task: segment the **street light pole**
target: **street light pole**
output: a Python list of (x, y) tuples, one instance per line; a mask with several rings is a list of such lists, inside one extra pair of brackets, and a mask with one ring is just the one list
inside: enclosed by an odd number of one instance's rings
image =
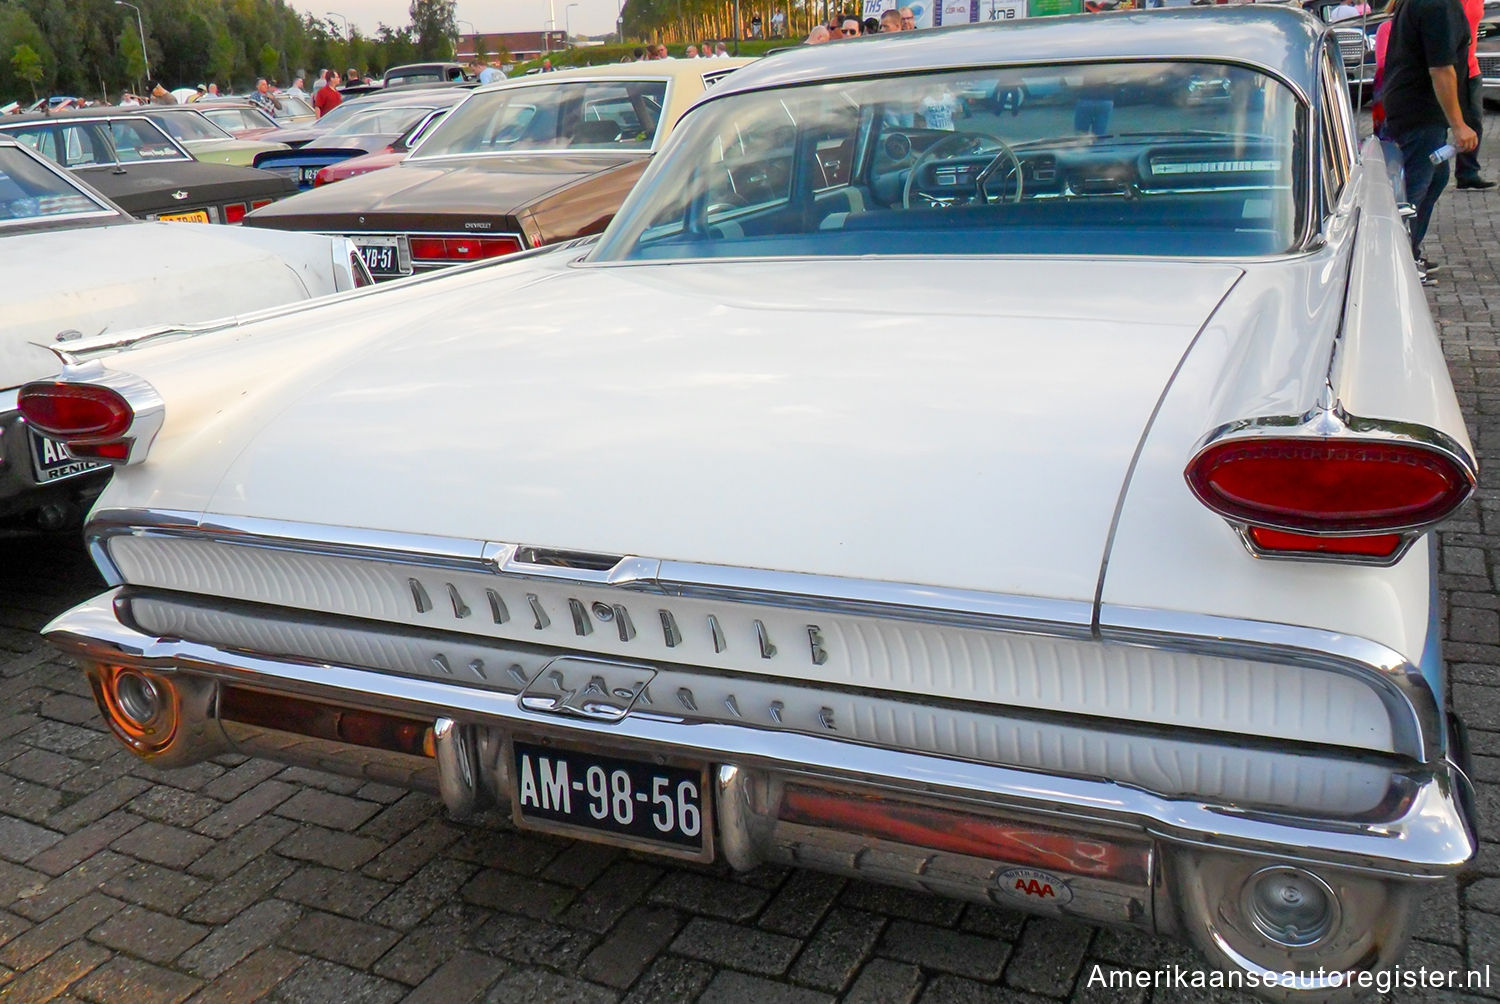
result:
[(580, 3), (574, 2), (567, 4), (565, 8), (565, 42), (570, 41), (571, 36), (570, 19), (570, 13), (571, 9), (580, 5)]
[(352, 47), (352, 37), (349, 26), (349, 22), (346, 16), (338, 12), (329, 11), (324, 13), (326, 17), (337, 17), (343, 22), (344, 30), (344, 39), (346, 43), (345, 62), (346, 66), (354, 62), (354, 53)]
[[(454, 19), (455, 26), (468, 25), (470, 33), (476, 40), (475, 56), (477, 59), (477, 40), (478, 34), (473, 22), (462, 19)], [(454, 59), (457, 59), (457, 50), (455, 45)]]
[(135, 11), (137, 18), (142, 47), (143, 61), (145, 68), (145, 76), (149, 82), (151, 76), (149, 66), (149, 58), (147, 51), (141, 12), (138, 6), (125, 0), (114, 0), (115, 5), (120, 5), (129, 7)]

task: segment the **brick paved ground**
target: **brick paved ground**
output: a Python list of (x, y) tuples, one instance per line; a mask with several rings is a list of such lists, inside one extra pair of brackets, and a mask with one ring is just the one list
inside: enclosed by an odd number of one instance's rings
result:
[[(434, 799), (234, 756), (167, 774), (142, 766), (105, 734), (81, 674), (47, 649), (34, 632), (47, 618), (99, 588), (80, 550), (64, 541), (0, 542), (0, 998), (19, 1002), (70, 999), (104, 1002), (248, 1001), (591, 1002), (631, 1001), (887, 1002), (1208, 1000), (1188, 993), (1105, 992), (1085, 986), (1091, 967), (1150, 967), (1193, 960), (1186, 950), (1159, 939), (1033, 918), (807, 873), (768, 869), (742, 877), (655, 861), (596, 846), (518, 834), (498, 818), (462, 825), (446, 821)], [(1433, 900), (1407, 963), (1456, 968), (1500, 963), (1500, 613), (1495, 576), (1500, 563), (1500, 197), (1498, 193), (1446, 195), (1428, 252), (1449, 264), (1434, 298), (1452, 368), (1485, 469), (1482, 495), (1443, 535), (1443, 573), (1456, 704), (1473, 729), (1485, 845), (1462, 889)], [(1489, 152), (1500, 177), (1500, 141)]]

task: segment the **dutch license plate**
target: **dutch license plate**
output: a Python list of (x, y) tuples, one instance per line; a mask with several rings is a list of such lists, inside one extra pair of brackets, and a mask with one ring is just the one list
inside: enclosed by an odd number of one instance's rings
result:
[(32, 429), (31, 436), (33, 467), (36, 483), (45, 484), (76, 476), (104, 467), (101, 463), (75, 458), (62, 443), (43, 436)]
[(207, 210), (196, 210), (187, 212), (158, 214), (157, 219), (163, 221), (202, 223), (211, 223)]
[(313, 186), (315, 177), (317, 173), (322, 167), (315, 165), (313, 166), (301, 166), (297, 168), (297, 182), (299, 186), (305, 188)]
[(367, 267), (372, 274), (378, 276), (397, 276), (407, 274), (408, 269), (404, 269), (400, 252), (400, 239), (396, 237), (385, 237), (381, 238), (356, 238), (356, 245), (364, 258)]
[(513, 802), (517, 822), (537, 828), (630, 844), (681, 855), (704, 856), (707, 846), (704, 833), (710, 824), (704, 809), (705, 769), (665, 765), (517, 741), (513, 745)]

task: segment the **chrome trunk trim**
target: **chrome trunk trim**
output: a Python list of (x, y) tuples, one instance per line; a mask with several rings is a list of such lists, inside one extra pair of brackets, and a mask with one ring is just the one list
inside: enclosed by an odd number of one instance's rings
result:
[[(1385, 777), (1384, 793), (1366, 808), (1345, 814), (1257, 807), (1182, 794), (1166, 796), (1104, 778), (1084, 778), (859, 742), (836, 736), (772, 729), (756, 721), (704, 720), (636, 710), (615, 721), (529, 711), (518, 702), (516, 689), (394, 675), (320, 659), (274, 658), (139, 630), (131, 614), (132, 596), (116, 589), (76, 608), (47, 626), (47, 637), (65, 651), (88, 661), (133, 666), (189, 679), (207, 678), (348, 707), (397, 713), (407, 717), (460, 720), (493, 734), (521, 733), (621, 751), (699, 760), (823, 784), (866, 786), (913, 799), (1020, 812), (1075, 828), (1137, 831), (1176, 847), (1193, 846), (1369, 870), (1392, 877), (1415, 878), (1450, 875), (1471, 859), (1477, 847), (1459, 773), (1445, 761), (1419, 766), (1379, 759), (1367, 761)], [(755, 845), (754, 834), (724, 837), (728, 858), (744, 860)], [(1334, 764), (1350, 761), (1323, 751), (1309, 750), (1299, 755)], [(746, 813), (731, 806), (723, 819), (746, 819)], [(544, 669), (551, 660), (547, 653), (532, 653)], [(492, 742), (473, 751), (482, 763)]]
[[(496, 586), (485, 591), (493, 625), (506, 625), (511, 615), (497, 589), (508, 582), (588, 587), (648, 596), (675, 596), (834, 616), (873, 617), (893, 622), (993, 632), (1022, 637), (1119, 642), (1147, 651), (1246, 660), (1331, 673), (1370, 689), (1389, 718), (1389, 745), (1377, 746), (1424, 763), (1442, 758), (1445, 747), (1437, 700), (1418, 667), (1399, 653), (1368, 640), (1311, 628), (1166, 611), (1136, 611), (1102, 605), (1093, 633), (1093, 603), (998, 595), (921, 586), (623, 556), (605, 570), (517, 563), (517, 545), (183, 512), (105, 509), (96, 513), (87, 536), (95, 560), (112, 586), (127, 581), (108, 551), (112, 540), (123, 537), (192, 539), (293, 554), (390, 563), (414, 570), (483, 576)], [(821, 618), (796, 628), (808, 641), (796, 645), (797, 658), (807, 659), (804, 675), (826, 676), (830, 625)], [(662, 629), (650, 633), (668, 648), (679, 647), (688, 625), (668, 610), (652, 610)], [(539, 642), (551, 619), (536, 592), (513, 596), (512, 603), (530, 604)], [(726, 620), (708, 617), (715, 653), (724, 653)], [(464, 618), (461, 629), (476, 634), (491, 630), (484, 617)], [(587, 641), (596, 651), (613, 642), (614, 631), (596, 633)]]

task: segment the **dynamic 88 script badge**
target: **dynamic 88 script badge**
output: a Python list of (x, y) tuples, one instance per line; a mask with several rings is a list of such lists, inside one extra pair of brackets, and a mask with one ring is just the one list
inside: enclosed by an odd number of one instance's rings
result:
[(708, 849), (705, 833), (709, 826), (704, 807), (704, 770), (612, 757), (581, 751), (518, 742), (513, 743), (513, 803), (518, 823), (536, 828), (625, 843), (670, 853), (705, 856)]

